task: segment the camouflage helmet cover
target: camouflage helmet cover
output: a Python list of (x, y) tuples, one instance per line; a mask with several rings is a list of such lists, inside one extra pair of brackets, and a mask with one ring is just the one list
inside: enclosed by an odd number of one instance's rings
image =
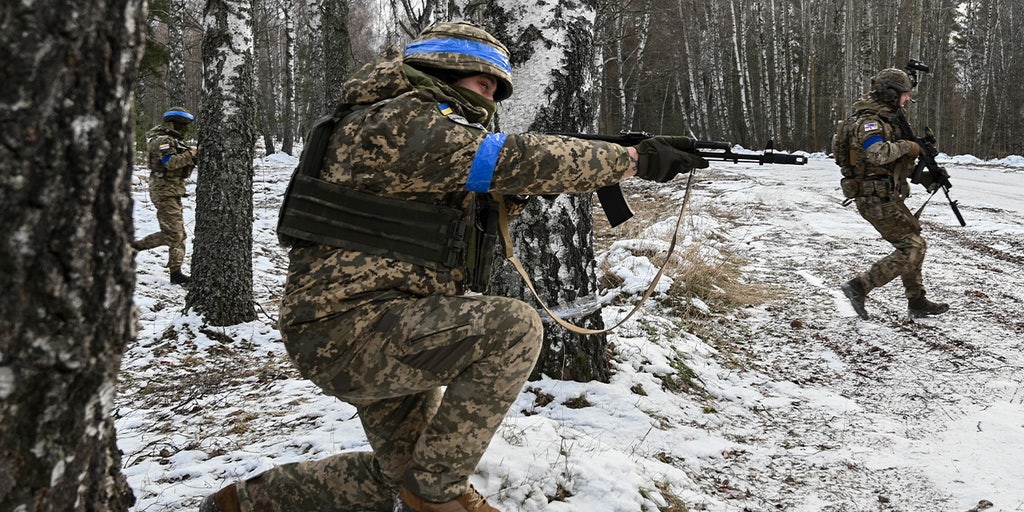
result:
[(403, 62), (419, 69), (437, 69), (465, 74), (487, 73), (497, 77), (498, 84), (494, 99), (500, 101), (510, 97), (513, 91), (509, 50), (493, 36), (480, 27), (466, 22), (446, 22), (436, 24), (426, 29), (406, 47)]
[(902, 70), (894, 68), (888, 68), (882, 70), (871, 79), (871, 83), (873, 91), (883, 92), (887, 89), (893, 89), (900, 93), (905, 93), (910, 92), (913, 86), (907, 73)]
[(189, 111), (182, 107), (175, 106), (171, 108), (163, 114), (162, 118), (164, 122), (168, 122), (185, 124), (187, 125), (192, 123), (195, 118)]

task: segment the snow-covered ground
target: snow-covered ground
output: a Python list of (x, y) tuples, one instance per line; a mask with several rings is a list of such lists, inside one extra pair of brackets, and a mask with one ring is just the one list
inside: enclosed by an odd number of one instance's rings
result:
[[(773, 291), (770, 301), (683, 319), (657, 298), (613, 335), (615, 375), (609, 384), (544, 380), (528, 383), (494, 439), (473, 480), (495, 506), (509, 511), (1024, 511), (1024, 259), (1024, 158), (982, 162), (972, 157), (945, 158), (967, 227), (959, 227), (940, 192), (921, 215), (929, 248), (924, 270), (930, 298), (950, 303), (952, 311), (936, 319), (908, 321), (898, 281), (872, 293), (867, 303), (873, 319), (859, 320), (837, 286), (891, 249), (851, 207), (842, 207), (836, 167), (822, 155), (812, 155), (806, 167), (714, 164), (697, 176), (688, 221), (679, 236), (744, 260), (743, 279)], [(139, 337), (125, 353), (117, 402), (116, 425), (126, 473), (137, 497), (136, 511), (193, 510), (202, 497), (234, 479), (249, 477), (277, 464), (368, 448), (353, 408), (322, 393), (293, 371), (274, 325), (287, 259), (274, 234), (279, 201), (296, 159), (277, 154), (256, 162), (254, 270), (259, 319), (227, 328), (209, 326), (183, 307), (184, 290), (167, 283), (165, 248), (138, 254)], [(602, 236), (667, 239), (686, 180), (679, 178), (668, 184), (629, 183), (625, 188), (633, 203), (664, 204), (664, 214), (647, 229), (622, 226)], [(627, 286), (650, 279), (654, 270), (622, 251), (637, 244), (619, 244), (599, 254), (624, 284), (604, 296), (620, 299), (604, 311), (609, 323), (629, 310)], [(157, 230), (141, 167), (135, 189), (135, 224), (140, 235)], [(194, 227), (194, 201), (186, 199), (186, 226)], [(919, 186), (908, 203), (913, 210), (926, 198)]]

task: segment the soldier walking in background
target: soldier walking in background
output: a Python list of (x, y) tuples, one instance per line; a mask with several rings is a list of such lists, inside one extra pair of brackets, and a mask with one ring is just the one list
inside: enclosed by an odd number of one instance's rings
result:
[[(287, 350), (300, 372), (328, 393), (355, 406), (373, 451), (348, 451), (319, 460), (285, 464), (226, 487), (205, 499), (200, 511), (306, 511), (497, 512), (468, 482), (488, 444), (533, 368), (542, 343), (542, 324), (534, 308), (517, 299), (468, 293), (482, 290), (489, 273), (476, 271), (494, 251), (493, 239), (483, 236), (489, 201), (516, 195), (593, 191), (631, 176), (661, 182), (708, 163), (693, 153), (693, 141), (684, 137), (654, 137), (630, 148), (607, 142), (537, 134), (508, 135), (487, 132), (498, 102), (512, 95), (511, 69), (507, 47), (482, 29), (467, 23), (441, 23), (425, 31), (404, 50), (390, 49), (346, 81), (323, 158), (315, 158), (315, 175), (300, 174), (311, 154), (305, 153), (282, 206), (279, 234), (288, 234), (290, 264), (280, 315), (280, 328)], [(304, 151), (316, 147), (315, 130)], [(474, 240), (492, 240), (490, 245), (474, 245)]]
[(150, 172), (148, 180), (149, 194), (155, 208), (160, 231), (134, 241), (130, 245), (139, 251), (165, 246), (169, 247), (168, 267), (171, 284), (187, 285), (191, 279), (180, 270), (184, 260), (186, 234), (184, 226), (182, 200), (186, 193), (185, 182), (196, 166), (196, 151), (182, 142), (190, 125), (194, 120), (194, 116), (182, 107), (173, 107), (162, 115), (162, 123), (152, 128), (147, 135), (147, 161)]
[(916, 158), (924, 151), (920, 145), (901, 130), (895, 118), (911, 100), (910, 95), (913, 85), (907, 73), (890, 67), (881, 71), (871, 79), (871, 91), (853, 105), (853, 115), (839, 124), (833, 140), (833, 154), (843, 173), (841, 185), (845, 197), (855, 202), (859, 214), (873, 226), (883, 238), (894, 246), (895, 250), (852, 279), (842, 284), (841, 288), (860, 317), (868, 320), (865, 300), (869, 292), (888, 283), (897, 277), (901, 277), (908, 303), (908, 312), (911, 317), (922, 317), (944, 313), (950, 308), (947, 304), (932, 302), (926, 298), (922, 270), (927, 244), (921, 234), (921, 224), (904, 203), (910, 192), (909, 179), (914, 171)]

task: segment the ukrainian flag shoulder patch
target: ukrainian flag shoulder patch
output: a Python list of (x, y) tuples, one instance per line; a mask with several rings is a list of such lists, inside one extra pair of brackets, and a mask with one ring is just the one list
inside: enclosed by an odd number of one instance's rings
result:
[(447, 116), (453, 113), (454, 112), (452, 108), (446, 103), (441, 103), (438, 107), (441, 114)]

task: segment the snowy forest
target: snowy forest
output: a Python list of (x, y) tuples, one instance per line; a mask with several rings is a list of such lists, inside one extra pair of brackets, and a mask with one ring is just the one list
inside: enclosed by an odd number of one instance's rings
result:
[[(940, 150), (996, 158), (1024, 151), (1019, 135), (1024, 129), (1024, 60), (1017, 57), (1024, 46), (1024, 3), (1012, 0), (896, 0), (888, 3), (859, 0), (648, 0), (614, 1), (556, 1), (583, 20), (569, 30), (592, 31), (593, 53), (572, 61), (578, 66), (591, 66), (593, 129), (608, 134), (630, 129), (666, 134), (692, 134), (704, 140), (726, 140), (754, 148), (773, 138), (778, 146), (809, 151), (827, 150), (834, 124), (865, 89), (870, 76), (884, 67), (901, 67), (914, 57), (932, 68), (920, 85), (912, 115), (917, 122), (935, 130)], [(456, 18), (472, 19), (488, 27), (512, 49), (514, 67), (529, 59), (531, 33), (517, 33), (492, 12), (500, 2), (446, 2), (438, 0), (321, 1), (317, 0), (253, 0), (251, 13), (261, 141), (267, 153), (289, 149), (314, 119), (332, 109), (332, 93), (345, 75), (389, 44), (405, 42), (429, 23)], [(198, 107), (202, 85), (201, 47), (203, 2), (199, 0), (155, 0), (149, 4), (147, 49), (138, 90), (137, 123), (141, 134), (169, 104)], [(531, 10), (530, 2), (518, 2), (519, 9)]]
[[(187, 510), (222, 483), (271, 465), (365, 446), (351, 409), (297, 377), (274, 326), (287, 257), (273, 234), (280, 199), (311, 122), (332, 110), (344, 78), (389, 44), (402, 44), (436, 20), (467, 19), (485, 26), (511, 49), (517, 93), (499, 106), (495, 130), (680, 133), (757, 149), (767, 143), (815, 157), (801, 170), (714, 166), (696, 179), (697, 213), (688, 215), (683, 270), (694, 268), (685, 257), (712, 255), (711, 265), (681, 277), (619, 333), (573, 345), (553, 339), (565, 332), (548, 328), (541, 364), (482, 467), (482, 489), (508, 510), (594, 510), (620, 496), (626, 504), (614, 510), (775, 510), (797, 502), (796, 510), (963, 510), (1000, 489), (1003, 511), (1024, 508), (1017, 482), (965, 489), (963, 472), (975, 467), (979, 478), (1018, 472), (1021, 431), (1021, 323), (1019, 157), (1024, 151), (1024, 4), (1018, 0), (645, 0), (616, 2), (600, 0), (94, 0), (87, 2), (5, 2), (0, 9), (4, 79), (0, 101), (0, 433), (0, 510)], [(876, 303), (878, 324), (837, 313), (832, 284), (880, 249), (865, 224), (851, 231), (828, 150), (834, 125), (879, 69), (903, 66), (910, 58), (929, 65), (909, 113), (915, 127), (930, 126), (963, 200), (969, 228), (954, 232), (934, 205), (922, 220), (933, 237), (939, 289), (963, 314), (962, 321), (916, 325), (903, 318), (893, 290)], [(573, 306), (605, 293), (612, 262), (651, 257), (646, 242), (669, 231), (658, 208), (678, 209), (683, 179), (667, 186), (626, 189), (632, 202), (652, 211), (625, 231), (602, 233), (590, 194), (537, 197), (513, 228), (517, 249), (549, 304)], [(185, 202), (191, 286), (170, 286), (155, 252), (133, 253), (133, 234), (156, 229), (142, 158), (145, 133), (171, 105), (193, 111), (201, 165)], [(614, 321), (634, 296), (633, 275), (617, 276), (611, 298), (571, 320), (591, 329)], [(770, 284), (765, 294), (722, 305), (683, 287), (697, 284), (717, 293), (724, 283), (708, 269), (727, 272), (730, 285)], [(971, 456), (980, 433), (985, 433), (989, 456), (959, 467), (948, 456)], [(522, 295), (522, 282), (492, 276), (495, 294)], [(956, 467), (957, 474), (934, 476), (930, 467)], [(552, 242), (571, 229), (571, 245)]]

